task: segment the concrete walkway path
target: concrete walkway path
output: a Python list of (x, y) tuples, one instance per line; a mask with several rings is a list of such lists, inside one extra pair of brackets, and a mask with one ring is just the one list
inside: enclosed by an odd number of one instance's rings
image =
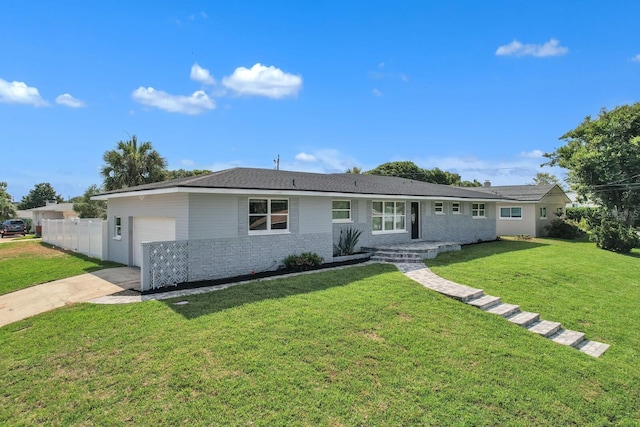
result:
[(92, 299), (108, 295), (127, 289), (139, 288), (140, 276), (140, 269), (129, 267), (120, 267), (101, 270), (26, 288), (0, 296), (0, 327), (50, 310), (70, 304), (88, 301)]

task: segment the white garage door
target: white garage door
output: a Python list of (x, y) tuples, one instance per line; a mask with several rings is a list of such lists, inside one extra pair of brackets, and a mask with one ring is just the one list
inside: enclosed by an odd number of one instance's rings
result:
[(144, 242), (161, 241), (174, 241), (176, 238), (176, 229), (175, 218), (161, 217), (133, 217), (133, 255), (134, 265), (140, 267), (142, 260), (142, 248), (141, 244)]

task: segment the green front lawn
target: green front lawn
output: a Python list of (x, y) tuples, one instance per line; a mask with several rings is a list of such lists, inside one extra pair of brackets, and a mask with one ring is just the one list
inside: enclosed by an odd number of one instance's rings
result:
[[(529, 253), (545, 261), (543, 271), (557, 271), (546, 279), (564, 277), (561, 283), (547, 286), (548, 300), (568, 301), (568, 294), (578, 295), (572, 309), (563, 308), (547, 313), (547, 306), (540, 306), (543, 317), (576, 326), (590, 337), (613, 345), (599, 360), (549, 341), (501, 319), (423, 288), (388, 265), (374, 265), (253, 283), (203, 295), (158, 302), (111, 306), (80, 304), (60, 309), (0, 328), (0, 424), (110, 425), (115, 424), (170, 425), (545, 425), (635, 425), (640, 417), (640, 372), (637, 325), (638, 283), (626, 275), (627, 268), (638, 270), (638, 258), (605, 253), (588, 244), (541, 240), (537, 242), (501, 242), (473, 246), (439, 259), (435, 269), (452, 277), (474, 264), (470, 276), (508, 301), (526, 306), (540, 292), (529, 282), (513, 294), (499, 293), (532, 274), (535, 266), (517, 265)], [(574, 249), (592, 262), (586, 263), (580, 276), (572, 275), (559, 253), (575, 258)], [(592, 298), (616, 306), (593, 315)], [(570, 277), (601, 284), (580, 290), (581, 285), (569, 286)], [(600, 257), (623, 273), (595, 268)], [(611, 292), (623, 292), (625, 299), (608, 298)]]
[(16, 242), (8, 242), (0, 244), (0, 295), (41, 283), (73, 276), (109, 267), (121, 266), (120, 264), (89, 258), (79, 254), (54, 248), (39, 241), (18, 241)]
[(586, 333), (588, 339), (605, 342), (615, 347), (608, 351), (614, 353), (624, 352), (630, 357), (637, 357), (640, 350), (640, 333), (634, 325), (640, 320), (640, 250), (634, 250), (627, 256), (595, 248), (594, 244), (587, 241), (565, 241), (557, 239), (536, 239), (528, 241), (511, 240), (467, 246), (462, 252), (443, 254), (428, 262), (430, 268), (437, 274), (456, 282), (483, 289), (485, 293), (502, 297), (503, 301), (521, 306), (522, 310), (537, 312), (545, 319), (561, 322), (564, 327)]

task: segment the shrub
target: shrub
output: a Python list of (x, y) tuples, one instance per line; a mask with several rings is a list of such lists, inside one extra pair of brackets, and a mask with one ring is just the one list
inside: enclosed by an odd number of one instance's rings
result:
[(315, 253), (311, 252), (304, 252), (299, 255), (295, 255), (295, 254), (287, 256), (283, 261), (285, 268), (295, 271), (300, 271), (307, 270), (313, 267), (316, 267), (322, 264), (324, 260), (321, 256)]
[(334, 256), (343, 256), (352, 255), (355, 251), (359, 238), (363, 231), (350, 227), (340, 231), (340, 236), (338, 244), (334, 244)]
[(573, 239), (581, 237), (585, 235), (585, 232), (580, 229), (579, 224), (575, 221), (558, 218), (553, 220), (552, 220), (550, 224), (544, 227), (548, 237), (552, 237), (566, 239)]
[(597, 246), (603, 249), (615, 252), (624, 253), (629, 253), (633, 248), (640, 247), (640, 237), (633, 227), (629, 227), (617, 219), (609, 217), (602, 217), (600, 223), (594, 226), (590, 236), (590, 240), (596, 243)]
[(587, 230), (593, 227), (601, 222), (602, 217), (606, 215), (606, 213), (602, 208), (594, 207), (582, 207), (578, 208), (567, 208), (567, 218), (574, 220), (580, 223), (583, 230)]

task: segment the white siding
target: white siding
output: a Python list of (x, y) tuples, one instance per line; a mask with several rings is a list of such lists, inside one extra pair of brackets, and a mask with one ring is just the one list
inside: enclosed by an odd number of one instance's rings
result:
[(142, 247), (141, 243), (156, 241), (174, 241), (176, 234), (176, 222), (175, 218), (156, 217), (133, 217), (133, 243), (132, 247), (133, 253), (133, 265), (140, 267), (142, 264)]
[(332, 199), (327, 197), (299, 197), (299, 234), (324, 233), (332, 233)]
[[(515, 202), (517, 203), (498, 203), (496, 206), (497, 230), (497, 234), (507, 236), (524, 235), (537, 236), (536, 229), (536, 225), (538, 218), (538, 204), (525, 204)], [(522, 207), (522, 219), (500, 219), (500, 207)]]
[[(189, 221), (188, 212), (188, 193), (179, 193), (178, 194), (154, 195), (139, 197), (131, 197), (112, 199), (108, 200), (108, 218), (109, 260), (129, 265), (133, 265), (132, 236), (132, 229), (133, 217), (166, 217), (175, 218), (176, 229), (175, 236), (177, 240), (188, 240)], [(117, 216), (122, 218), (122, 234), (120, 240), (114, 239), (114, 219)]]
[(238, 237), (238, 220), (239, 216), (238, 205), (238, 196), (222, 195), (196, 194), (189, 194), (189, 240), (200, 239)]

